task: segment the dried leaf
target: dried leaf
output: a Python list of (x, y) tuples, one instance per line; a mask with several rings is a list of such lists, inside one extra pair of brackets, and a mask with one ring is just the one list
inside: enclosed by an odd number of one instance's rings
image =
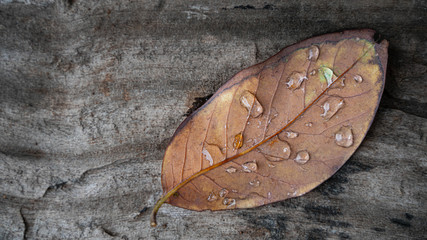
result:
[(155, 227), (155, 214), (163, 202), (176, 206), (197, 211), (206, 210), (218, 210), (255, 207), (301, 195), (311, 190), (333, 175), (349, 158), (361, 143), (369, 128), (374, 117), (384, 87), (388, 44), (386, 40), (378, 44), (373, 41), (374, 30), (355, 30), (315, 37), (288, 47), (266, 61), (241, 71), (217, 91), (209, 101), (190, 116), (179, 126), (165, 153), (162, 170), (162, 183), (164, 194), (154, 208), (151, 221)]

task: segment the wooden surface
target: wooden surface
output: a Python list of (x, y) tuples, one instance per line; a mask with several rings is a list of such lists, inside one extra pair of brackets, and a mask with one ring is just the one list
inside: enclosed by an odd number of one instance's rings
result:
[[(0, 0), (0, 239), (299, 239), (426, 239), (427, 205), (427, 76), (427, 3), (423, 1), (281, 1), (162, 1)], [(158, 216), (159, 228), (149, 227), (149, 212), (161, 193), (160, 172), (163, 153), (170, 138), (186, 113), (217, 89), (237, 72), (266, 59), (286, 46), (316, 35), (353, 28), (372, 28), (390, 41), (388, 70), (384, 96), (372, 127), (361, 146), (336, 175), (311, 192), (301, 197), (253, 209), (215, 212), (195, 212), (169, 206), (162, 207)]]

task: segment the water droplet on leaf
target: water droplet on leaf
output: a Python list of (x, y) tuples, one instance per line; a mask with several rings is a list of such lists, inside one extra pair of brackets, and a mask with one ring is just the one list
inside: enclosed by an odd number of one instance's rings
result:
[(316, 68), (315, 70), (314, 68), (309, 74), (312, 76), (316, 74), (317, 72)]
[(234, 149), (236, 150), (241, 148), (243, 144), (243, 137), (242, 133), (238, 133), (240, 134), (235, 135), (233, 145)]
[(273, 139), (263, 145), (259, 148), (263, 154), (266, 159), (270, 161), (280, 161), (284, 160), (289, 159), (291, 152), (291, 150), (289, 144), (285, 141), (284, 141), (279, 138), (273, 138)]
[(254, 161), (250, 161), (252, 162), (247, 162), (242, 165), (243, 170), (244, 172), (248, 172), (248, 173), (257, 171), (257, 169), (258, 167), (256, 162)]
[(337, 113), (340, 109), (344, 107), (344, 101), (342, 98), (336, 97), (329, 97), (326, 102), (324, 102), (322, 106), (323, 112), (323, 113), (319, 115), (321, 116), (326, 120), (328, 120)]
[(217, 196), (214, 192), (210, 192), (210, 193), (207, 199), (209, 202), (215, 201), (219, 198)]
[(304, 164), (309, 161), (310, 157), (308, 152), (305, 150), (303, 150), (298, 152), (296, 158), (295, 157), (294, 161), (300, 164)]
[(313, 62), (317, 60), (319, 56), (319, 52), (320, 52), (318, 47), (314, 45), (310, 47), (309, 47), (308, 51), (308, 55), (307, 59)]
[(312, 122), (308, 122), (304, 125), (307, 127), (312, 127), (313, 125), (313, 123)]
[(244, 91), (240, 98), (240, 103), (248, 112), (251, 111), (250, 115), (255, 118), (260, 116), (263, 112), (263, 108), (256, 97), (251, 93), (248, 91)]
[(203, 148), (202, 153), (204, 157), (205, 160), (209, 161), (209, 165), (212, 166), (213, 164), (213, 159), (211, 155), (207, 149), (205, 148)]
[(289, 131), (281, 131), (283, 132), (279, 133), (278, 137), (280, 138), (278, 139), (285, 140), (286, 138), (291, 139), (298, 137), (299, 134), (297, 132)]
[(276, 118), (279, 114), (275, 108), (273, 107), (271, 110), (270, 116), (271, 114), (271, 119), (272, 119)]
[(357, 83), (361, 83), (363, 80), (363, 78), (359, 75), (355, 75), (353, 78)]
[(228, 167), (226, 170), (227, 173), (233, 173), (237, 172), (237, 169), (233, 167)]
[(297, 72), (292, 72), (288, 79), (288, 82), (286, 84), (289, 89), (294, 90), (299, 88), (304, 80), (308, 79), (307, 78), (304, 74)]
[(353, 145), (353, 134), (350, 126), (344, 126), (340, 128), (340, 130), (335, 133), (335, 143), (339, 146), (347, 148)]
[(345, 87), (345, 82), (346, 78), (345, 77), (341, 77), (341, 78), (336, 80), (336, 83), (332, 86), (331, 87), (331, 88), (338, 89), (343, 89), (341, 88)]
[(229, 191), (226, 189), (224, 188), (219, 191), (219, 196), (221, 197), (225, 197), (228, 193)]
[(224, 198), (223, 200), (223, 204), (227, 206), (227, 208), (230, 207), (234, 206), (236, 204), (236, 200), (231, 198)]
[(251, 181), (250, 180), (249, 185), (250, 185), (254, 187), (256, 187), (260, 186), (260, 181), (257, 179), (255, 179)]
[(267, 163), (268, 167), (273, 168), (277, 167), (275, 165), (270, 163), (267, 161)]

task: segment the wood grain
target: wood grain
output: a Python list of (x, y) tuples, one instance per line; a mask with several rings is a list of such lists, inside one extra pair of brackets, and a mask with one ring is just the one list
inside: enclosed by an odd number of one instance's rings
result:
[[(0, 239), (77, 239), (87, 238), (110, 239), (346, 239), (419, 239), (425, 236), (427, 187), (426, 178), (427, 119), (426, 74), (427, 69), (425, 1), (335, 1), (304, 1), (300, 2), (254, 1), (218, 3), (211, 1), (44, 1), (0, 1)], [(387, 78), (384, 95), (371, 129), (360, 147), (338, 173), (315, 190), (299, 198), (248, 210), (209, 212), (194, 212), (166, 205), (159, 211), (159, 218), (169, 220), (153, 230), (149, 225), (149, 212), (161, 193), (160, 167), (165, 149), (173, 133), (195, 100), (212, 94), (238, 71), (267, 59), (284, 47), (319, 34), (359, 28), (373, 28), (390, 42)]]

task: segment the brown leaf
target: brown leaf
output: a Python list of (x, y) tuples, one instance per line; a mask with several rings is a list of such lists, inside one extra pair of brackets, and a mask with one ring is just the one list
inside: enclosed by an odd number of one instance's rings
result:
[(333, 175), (349, 158), (361, 143), (369, 128), (374, 117), (384, 87), (388, 44), (386, 40), (378, 44), (373, 41), (374, 30), (354, 30), (341, 33), (334, 33), (312, 38), (286, 48), (263, 63), (251, 67), (240, 72), (219, 89), (208, 102), (196, 111), (181, 124), (175, 133), (165, 153), (162, 170), (162, 183), (164, 195), (155, 206), (152, 215), (152, 225), (155, 225), (155, 216), (158, 209), (164, 201), (172, 205), (193, 210), (217, 210), (254, 207), (298, 196), (308, 192)]

